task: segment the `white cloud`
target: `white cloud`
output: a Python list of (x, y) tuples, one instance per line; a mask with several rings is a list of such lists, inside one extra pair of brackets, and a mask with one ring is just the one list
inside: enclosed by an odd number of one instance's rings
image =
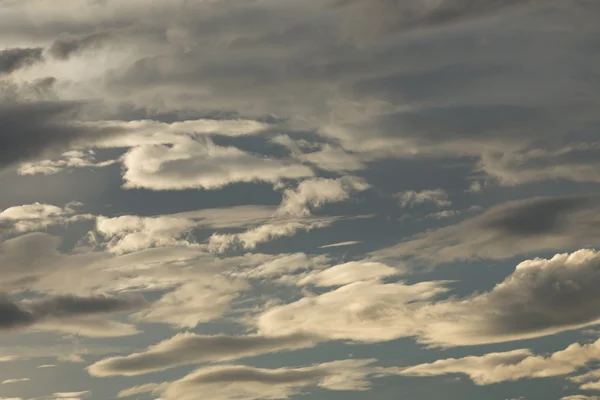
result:
[(360, 241), (346, 241), (348, 242), (343, 242), (335, 243), (327, 245), (320, 246), (318, 247), (322, 249), (329, 248), (342, 247), (356, 245), (354, 244), (359, 244), (362, 242)]
[(139, 313), (135, 316), (142, 320), (169, 324), (181, 328), (193, 328), (201, 323), (217, 319), (230, 310), (230, 304), (242, 292), (250, 288), (246, 282), (239, 280), (231, 280), (214, 275), (207, 275), (204, 281), (199, 278), (192, 282), (184, 284), (165, 294), (148, 309)]
[(530, 378), (543, 378), (568, 375), (600, 359), (600, 340), (590, 344), (581, 345), (576, 343), (569, 346), (565, 349), (548, 355), (535, 355), (530, 350), (524, 349), (500, 353), (492, 353), (481, 356), (470, 356), (458, 359), (447, 359), (405, 368), (401, 370), (400, 374), (410, 376), (437, 376), (449, 374), (465, 374), (478, 385), (484, 385)]
[(217, 145), (208, 140), (196, 140), (181, 137), (170, 145), (142, 145), (129, 150), (123, 157), (125, 188), (144, 188), (154, 190), (178, 190), (195, 188), (212, 189), (217, 189), (236, 182), (264, 182), (275, 183), (282, 179), (297, 179), (313, 176), (312, 170), (303, 165), (287, 161), (262, 157), (245, 152), (234, 147), (226, 147)]
[(5, 384), (10, 384), (24, 382), (32, 380), (29, 378), (17, 378), (15, 379), (8, 379), (1, 382), (0, 384), (4, 385)]
[(326, 337), (332, 340), (346, 339), (372, 343), (391, 340), (401, 337), (412, 336), (419, 332), (419, 322), (412, 316), (423, 304), (446, 290), (440, 282), (425, 282), (413, 285), (407, 285), (400, 283), (385, 284), (375, 281), (358, 281), (320, 295), (305, 297), (293, 303), (276, 306), (266, 311), (258, 317), (257, 325), (260, 332), (272, 336), (296, 334), (301, 332)]
[(254, 249), (260, 244), (282, 237), (295, 235), (299, 231), (308, 231), (329, 226), (337, 218), (313, 218), (294, 221), (295, 220), (274, 220), (241, 233), (231, 234), (221, 234), (215, 233), (209, 239), (208, 247), (211, 251), (221, 253), (233, 248), (240, 248), (248, 250)]
[(325, 204), (344, 201), (349, 199), (352, 194), (370, 189), (370, 186), (364, 179), (352, 176), (346, 176), (336, 179), (332, 179), (316, 178), (302, 181), (295, 190), (289, 189), (285, 190), (282, 202), (278, 214), (297, 217), (305, 217), (311, 215), (311, 209), (319, 208)]
[(145, 385), (120, 392), (119, 397), (127, 397), (146, 392), (151, 392), (167, 400), (189, 400), (196, 399), (200, 396), (209, 396), (215, 400), (236, 400), (285, 399), (295, 395), (303, 394), (308, 389), (319, 389), (338, 391), (366, 391), (371, 387), (368, 378), (374, 374), (374, 368), (370, 366), (375, 360), (342, 360), (319, 364), (308, 367), (292, 368), (266, 369), (237, 365), (214, 366), (201, 368), (182, 378), (173, 382), (158, 384)]
[(337, 265), (322, 271), (315, 272), (311, 272), (298, 281), (298, 285), (313, 285), (322, 287), (339, 286), (361, 281), (370, 280), (378, 280), (382, 278), (399, 274), (403, 271), (378, 262), (360, 261), (355, 261)]
[[(274, 306), (258, 317), (257, 324), (260, 331), (268, 335), (290, 334), (302, 332), (330, 338), (370, 342), (385, 341), (403, 337), (416, 337), (419, 342), (441, 346), (458, 346), (502, 342), (544, 336), (598, 324), (600, 320), (599, 308), (600, 298), (597, 294), (599, 253), (591, 250), (580, 250), (571, 254), (558, 254), (550, 259), (537, 259), (525, 261), (518, 265), (513, 273), (489, 291), (461, 298), (454, 297), (436, 301), (435, 297), (448, 289), (447, 282), (424, 282), (412, 285), (401, 283), (382, 283), (376, 280), (358, 281), (319, 295), (309, 295), (292, 303)], [(368, 278), (352, 266), (350, 275), (337, 275), (338, 266), (312, 273), (313, 278), (306, 278), (318, 284), (321, 276), (324, 285), (337, 284)]]
[(293, 350), (303, 348), (311, 347), (318, 342), (318, 338), (299, 335), (292, 336), (268, 337), (258, 335), (238, 336), (216, 335), (199, 335), (188, 332), (178, 334), (171, 338), (151, 346), (144, 351), (121, 357), (110, 357), (97, 362), (87, 368), (92, 376), (109, 376), (118, 375), (131, 376), (143, 374), (189, 364), (198, 364), (206, 362), (218, 362), (227, 361), (250, 357), (262, 354)]
[(72, 150), (62, 154), (62, 158), (58, 160), (42, 160), (24, 163), (19, 166), (18, 173), (21, 175), (38, 175), (36, 174), (50, 175), (55, 174), (70, 168), (82, 168), (86, 167), (91, 168), (99, 168), (109, 166), (118, 163), (120, 160), (109, 160), (98, 162), (95, 159), (94, 152), (90, 150), (86, 151)]
[(91, 215), (74, 215), (76, 212), (69, 203), (62, 208), (49, 204), (33, 203), (10, 207), (0, 212), (0, 229), (12, 232), (23, 233), (43, 229), (49, 226), (54, 225), (63, 224), (80, 220), (91, 219)]
[(401, 207), (414, 207), (414, 206), (428, 203), (432, 203), (438, 207), (447, 207), (451, 205), (451, 203), (448, 199), (448, 194), (442, 189), (437, 189), (433, 190), (426, 190), (418, 192), (416, 191), (407, 191), (398, 193), (394, 196), (399, 199)]

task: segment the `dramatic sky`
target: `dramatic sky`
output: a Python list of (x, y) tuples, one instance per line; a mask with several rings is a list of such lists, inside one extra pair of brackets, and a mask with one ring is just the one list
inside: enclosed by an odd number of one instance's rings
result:
[(286, 399), (323, 400), (600, 400), (600, 23), (598, 0), (0, 0), (0, 400), (275, 400)]

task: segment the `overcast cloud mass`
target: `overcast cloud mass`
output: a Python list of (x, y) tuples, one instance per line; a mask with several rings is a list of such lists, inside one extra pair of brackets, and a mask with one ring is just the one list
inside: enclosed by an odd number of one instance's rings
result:
[(600, 115), (600, 2), (585, 0), (0, 0), (0, 361), (0, 400), (101, 400), (123, 398), (143, 400), (407, 399), (600, 400)]

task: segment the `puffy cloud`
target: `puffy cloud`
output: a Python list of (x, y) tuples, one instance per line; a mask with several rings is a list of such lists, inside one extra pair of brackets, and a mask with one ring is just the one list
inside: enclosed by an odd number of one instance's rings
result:
[(351, 194), (367, 190), (371, 187), (364, 179), (351, 176), (346, 176), (336, 179), (332, 179), (316, 178), (302, 181), (295, 190), (289, 189), (285, 190), (282, 202), (278, 212), (282, 215), (286, 215), (299, 217), (311, 215), (311, 209), (318, 208), (325, 204), (348, 200)]
[(451, 205), (451, 203), (448, 199), (448, 194), (442, 189), (437, 189), (433, 190), (425, 190), (420, 192), (414, 191), (408, 191), (396, 194), (395, 196), (399, 199), (402, 207), (414, 207), (412, 206), (428, 203), (432, 203), (439, 207), (446, 207)]
[(236, 207), (213, 209), (205, 209), (175, 214), (144, 217), (133, 215), (126, 215), (110, 218), (101, 216), (97, 217), (96, 230), (101, 236), (98, 240), (104, 239), (103, 245), (111, 252), (119, 254), (140, 250), (152, 247), (169, 246), (200, 246), (189, 235), (191, 230), (197, 228), (238, 228), (269, 220), (274, 212), (274, 208), (266, 206), (241, 206)]
[(514, 201), (494, 206), (477, 216), (469, 218), (454, 225), (440, 228), (419, 234), (394, 246), (374, 252), (374, 256), (384, 258), (408, 257), (418, 260), (433, 263), (440, 263), (468, 259), (502, 259), (539, 251), (555, 250), (598, 245), (594, 233), (600, 207), (600, 200), (595, 197), (541, 197), (531, 199)]
[(478, 385), (485, 385), (528, 378), (541, 378), (568, 375), (600, 359), (600, 340), (590, 344), (582, 345), (576, 343), (571, 345), (563, 350), (545, 356), (541, 355), (535, 355), (529, 350), (523, 349), (500, 353), (492, 353), (481, 356), (470, 356), (458, 359), (447, 359), (405, 368), (401, 370), (400, 374), (410, 376), (436, 376), (450, 374), (465, 374)]
[(213, 335), (201, 335), (190, 333), (180, 333), (173, 337), (150, 347), (143, 352), (131, 354), (127, 356), (106, 358), (91, 365), (88, 369), (89, 373), (94, 376), (104, 376), (121, 375), (130, 376), (143, 374), (189, 364), (197, 364), (205, 362), (218, 362), (250, 357), (262, 354), (311, 347), (318, 342), (318, 338), (300, 335), (273, 337), (267, 337), (259, 335), (239, 336)]
[(76, 213), (73, 204), (67, 204), (63, 208), (48, 204), (36, 203), (10, 207), (0, 212), (0, 228), (5, 231), (21, 233), (29, 232), (45, 228), (52, 225), (62, 224), (79, 220), (92, 219), (91, 215), (72, 215)]
[(303, 333), (326, 337), (332, 340), (346, 339), (371, 343), (391, 340), (402, 337), (415, 335), (419, 330), (419, 323), (413, 315), (423, 304), (446, 290), (440, 282), (425, 282), (413, 285), (405, 285), (401, 283), (382, 284), (372, 280), (355, 282), (326, 293), (303, 298), (293, 303), (272, 307), (259, 316), (257, 322), (258, 329), (262, 333), (273, 336)]
[[(436, 346), (458, 346), (501, 342), (538, 337), (598, 324), (600, 320), (596, 290), (598, 283), (597, 273), (600, 255), (593, 250), (580, 250), (571, 254), (559, 254), (550, 259), (535, 259), (522, 262), (511, 275), (488, 292), (474, 294), (470, 296), (436, 301), (434, 297), (447, 291), (446, 282), (424, 282), (412, 285), (400, 283), (382, 283), (376, 280), (359, 281), (371, 276), (366, 272), (349, 268), (352, 273), (338, 275), (339, 266), (311, 274), (307, 280), (329, 285), (358, 281), (319, 295), (309, 295), (293, 303), (275, 306), (258, 316), (257, 325), (260, 331), (269, 335), (304, 333), (335, 339), (344, 339), (368, 342), (386, 341), (402, 337), (416, 337), (418, 341)], [(382, 276), (392, 271), (384, 270)]]
[(201, 368), (174, 382), (158, 384), (151, 384), (122, 391), (119, 397), (127, 397), (146, 392), (151, 392), (158, 395), (167, 400), (175, 399), (190, 400), (205, 395), (217, 400), (234, 400), (283, 399), (304, 393), (307, 389), (316, 388), (338, 391), (342, 390), (363, 391), (370, 389), (369, 377), (374, 374), (374, 368), (369, 366), (376, 360), (342, 360), (307, 367), (293, 368), (266, 369), (237, 365), (215, 366)]
[(43, 61), (43, 49), (39, 47), (34, 48), (11, 48), (0, 50), (0, 75), (10, 73), (18, 69), (26, 67), (39, 62)]
[(112, 165), (118, 162), (118, 160), (108, 160), (100, 162), (96, 162), (94, 152), (90, 150), (86, 152), (77, 150), (72, 150), (62, 154), (62, 158), (58, 160), (44, 160), (22, 163), (17, 170), (20, 175), (38, 175), (36, 174), (50, 175), (55, 174), (70, 168), (81, 168), (85, 167), (92, 168), (99, 168)]
[(125, 188), (143, 188), (155, 190), (177, 190), (193, 188), (217, 189), (235, 182), (268, 182), (275, 183), (282, 179), (296, 179), (313, 176), (312, 170), (306, 166), (281, 160), (259, 157), (233, 147), (225, 147), (216, 145), (208, 140), (195, 140), (182, 138), (170, 146), (150, 145), (140, 146), (132, 149), (123, 157)]

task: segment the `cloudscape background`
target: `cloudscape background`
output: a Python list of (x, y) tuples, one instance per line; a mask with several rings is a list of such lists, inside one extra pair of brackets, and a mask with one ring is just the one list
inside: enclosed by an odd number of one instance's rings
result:
[(0, 400), (152, 399), (161, 400), (395, 399), (600, 400), (600, 85), (600, 2), (589, 0), (0, 0)]

